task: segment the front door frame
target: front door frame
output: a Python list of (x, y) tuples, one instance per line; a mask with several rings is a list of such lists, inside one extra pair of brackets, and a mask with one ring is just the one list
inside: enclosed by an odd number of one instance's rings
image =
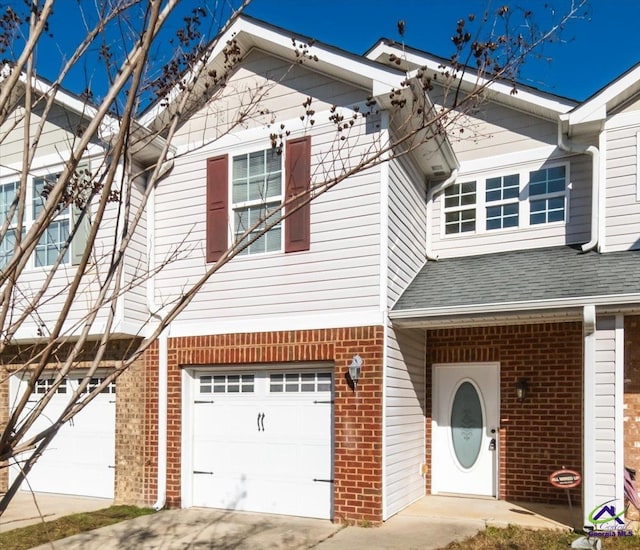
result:
[(431, 473), (432, 477), (431, 484), (431, 493), (438, 494), (434, 491), (433, 476), (436, 454), (434, 447), (434, 442), (436, 438), (437, 423), (436, 421), (438, 408), (440, 404), (438, 388), (439, 388), (438, 371), (439, 368), (455, 367), (460, 367), (468, 369), (472, 369), (476, 367), (495, 367), (495, 376), (494, 381), (496, 388), (496, 400), (495, 409), (497, 421), (495, 438), (496, 440), (496, 448), (494, 456), (494, 495), (481, 498), (492, 498), (499, 499), (500, 489), (500, 453), (501, 449), (500, 434), (500, 366), (500, 362), (458, 362), (454, 363), (436, 363), (432, 364), (431, 375), (432, 384), (431, 389), (432, 400), (431, 421)]

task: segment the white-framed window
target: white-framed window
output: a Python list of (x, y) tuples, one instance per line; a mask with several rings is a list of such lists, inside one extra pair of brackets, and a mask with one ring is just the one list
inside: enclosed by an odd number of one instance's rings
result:
[[(65, 208), (59, 208), (56, 216), (49, 224), (36, 246), (34, 261), (36, 267), (53, 265), (69, 236), (71, 212), (70, 206)], [(32, 220), (36, 219), (42, 211), (46, 200), (47, 190), (54, 185), (58, 178), (58, 174), (33, 177), (31, 184), (32, 198)], [(69, 263), (69, 247), (64, 252), (62, 263)]]
[(530, 224), (533, 225), (564, 221), (566, 204), (565, 196), (566, 188), (566, 167), (563, 165), (554, 167), (542, 169), (530, 172), (529, 179)]
[[(0, 224), (4, 223), (8, 216), (14, 199), (17, 193), (18, 186), (18, 182), (9, 182), (0, 185)], [(16, 234), (13, 228), (16, 222), (16, 214), (14, 213), (8, 230), (4, 237), (0, 241), (0, 268), (6, 265), (10, 258), (12, 257), (16, 241)]]
[[(55, 216), (46, 229), (36, 245), (34, 252), (29, 261), (29, 266), (36, 268), (50, 266), (55, 263), (68, 238), (73, 227), (74, 216), (79, 215), (79, 211), (74, 215), (75, 206), (59, 207)], [(26, 204), (23, 228), (23, 236), (43, 210), (48, 191), (56, 182), (59, 171), (43, 171), (27, 177), (26, 196)], [(19, 189), (19, 182), (12, 178), (5, 178), (0, 183), (0, 225), (6, 220)], [(7, 234), (0, 242), (0, 270), (13, 255), (16, 241), (15, 228), (18, 212), (14, 212)], [(84, 244), (88, 227), (88, 219), (86, 215), (73, 240), (78, 249)], [(74, 253), (70, 245), (64, 252), (61, 264), (71, 264)]]
[(510, 175), (487, 178), (486, 183), (485, 197), (486, 201), (486, 230), (502, 229), (509, 227), (518, 227), (519, 223), (519, 195), (520, 193), (519, 174), (510, 174)]
[(448, 187), (445, 191), (444, 205), (445, 219), (445, 234), (456, 234), (476, 231), (476, 181), (469, 181), (471, 182), (456, 183)]
[(569, 197), (569, 164), (561, 162), (538, 168), (524, 167), (518, 170), (506, 169), (503, 174), (495, 173), (482, 177), (476, 177), (471, 181), (454, 184), (445, 189), (443, 200), (443, 232), (445, 237), (464, 236), (465, 233), (487, 233), (499, 230), (508, 230), (567, 222)]
[(253, 393), (255, 389), (255, 376), (252, 374), (237, 374), (225, 375), (222, 374), (218, 375), (199, 375), (199, 390), (201, 394), (220, 393)]
[[(234, 238), (236, 239), (272, 211), (280, 206), (283, 200), (283, 182), (282, 155), (278, 154), (275, 148), (266, 149), (233, 156), (231, 166), (231, 206), (233, 213), (233, 222)], [(243, 250), (242, 254), (255, 254), (281, 251), (283, 239), (282, 223), (281, 221), (249, 246)], [(264, 228), (264, 224), (260, 224), (252, 231), (253, 235)]]

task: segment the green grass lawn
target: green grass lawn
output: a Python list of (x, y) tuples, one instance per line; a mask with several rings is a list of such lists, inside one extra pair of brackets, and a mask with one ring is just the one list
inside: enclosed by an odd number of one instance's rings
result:
[(149, 508), (140, 508), (132, 506), (112, 506), (101, 510), (64, 516), (58, 519), (11, 530), (0, 534), (0, 548), (4, 550), (26, 550), (33, 547), (83, 532), (114, 524), (123, 521), (155, 512)]
[[(498, 528), (490, 527), (474, 536), (459, 542), (452, 543), (445, 547), (446, 550), (564, 550), (570, 548), (572, 542), (580, 536), (575, 533), (552, 530), (533, 530), (525, 529), (513, 526), (506, 528)], [(627, 537), (607, 538), (602, 539), (602, 549), (640, 549), (640, 536)]]

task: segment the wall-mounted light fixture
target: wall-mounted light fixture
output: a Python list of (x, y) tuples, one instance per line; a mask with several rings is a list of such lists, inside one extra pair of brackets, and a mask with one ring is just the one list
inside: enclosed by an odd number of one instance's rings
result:
[(351, 363), (348, 368), (348, 375), (353, 385), (354, 392), (356, 391), (358, 382), (361, 376), (361, 371), (363, 363), (362, 359), (358, 354), (354, 355)]
[(518, 401), (522, 403), (526, 400), (529, 390), (529, 384), (527, 378), (522, 377), (517, 380), (516, 385), (516, 396)]

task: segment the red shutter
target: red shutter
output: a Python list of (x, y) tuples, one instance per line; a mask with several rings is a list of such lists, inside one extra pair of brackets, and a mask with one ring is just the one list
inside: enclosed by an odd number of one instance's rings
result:
[(228, 248), (228, 155), (207, 159), (207, 199), (206, 222), (206, 262), (216, 262)]
[[(307, 136), (302, 138), (287, 141), (285, 154), (286, 200), (310, 189), (311, 138)], [(310, 249), (310, 204), (307, 203), (285, 220), (285, 252), (296, 252)], [(286, 207), (286, 211), (294, 208), (299, 202), (303, 202), (309, 198), (306, 194)]]

